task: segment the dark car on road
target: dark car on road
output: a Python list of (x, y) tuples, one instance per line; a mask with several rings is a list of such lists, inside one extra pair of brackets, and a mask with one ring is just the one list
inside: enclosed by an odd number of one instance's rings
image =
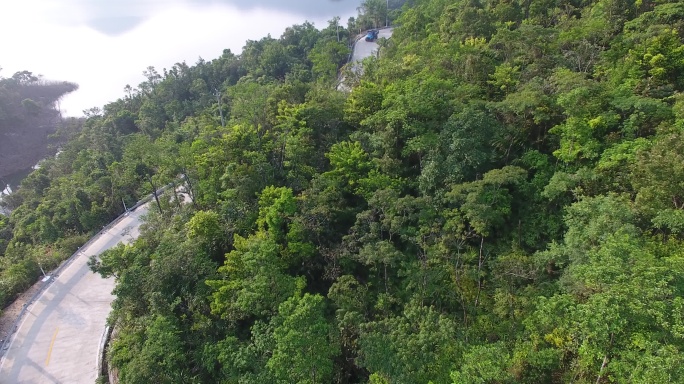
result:
[(365, 41), (369, 41), (368, 42), (376, 40), (378, 37), (379, 31), (377, 30), (369, 30), (365, 38)]

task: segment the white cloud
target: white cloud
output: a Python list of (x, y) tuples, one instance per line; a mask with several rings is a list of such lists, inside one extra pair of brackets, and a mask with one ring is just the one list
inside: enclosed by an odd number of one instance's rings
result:
[[(86, 16), (76, 7), (57, 7), (53, 1), (33, 0), (28, 2), (18, 1), (0, 7), (0, 66), (4, 68), (0, 74), (6, 76), (20, 70), (29, 70), (50, 79), (72, 81), (80, 84), (80, 90), (66, 97), (61, 104), (67, 115), (79, 115), (83, 109), (103, 105), (123, 96), (123, 88), (127, 83), (134, 87), (144, 80), (142, 72), (149, 64), (160, 70), (172, 67), (174, 63), (184, 61), (191, 65), (200, 57), (210, 60), (219, 56), (226, 47), (238, 54), (247, 39), (259, 39), (268, 33), (277, 38), (286, 27), (304, 22), (304, 16), (263, 9), (247, 11), (220, 5), (191, 6), (181, 0), (163, 2), (164, 7), (157, 7), (154, 14), (127, 32), (116, 36), (106, 35), (89, 28), (84, 20)], [(325, 26), (325, 21), (335, 15), (313, 21), (320, 27)]]

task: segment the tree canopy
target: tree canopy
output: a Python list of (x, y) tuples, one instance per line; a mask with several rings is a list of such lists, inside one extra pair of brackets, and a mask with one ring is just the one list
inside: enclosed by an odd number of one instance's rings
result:
[[(336, 18), (320, 31), (308, 22), (288, 28), (281, 37), (247, 42), (240, 56), (226, 50), (219, 58), (190, 65), (179, 63), (160, 72), (148, 67), (146, 81), (88, 118), (59, 156), (28, 177), (12, 201), (13, 215), (0, 222), (2, 288), (26, 284), (38, 264), (69, 247), (122, 210), (122, 204), (182, 176), (193, 203), (180, 205), (172, 196), (162, 196), (136, 242), (107, 251), (93, 269), (117, 280), (111, 321), (118, 331), (107, 357), (123, 382), (332, 383), (535, 383), (684, 382), (684, 215), (682, 133), (684, 126), (684, 6), (677, 1), (415, 0), (389, 10), (394, 31), (377, 56), (363, 62), (364, 72), (347, 90), (337, 91), (336, 78), (348, 50), (344, 40), (370, 25), (350, 21), (345, 28)], [(358, 19), (376, 24), (383, 15), (374, 2), (365, 1)]]

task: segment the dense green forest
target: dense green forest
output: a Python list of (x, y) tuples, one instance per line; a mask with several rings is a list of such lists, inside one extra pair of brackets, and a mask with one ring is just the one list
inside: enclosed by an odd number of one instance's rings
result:
[(122, 205), (184, 174), (191, 203), (180, 205), (167, 198), (151, 211), (140, 238), (133, 245), (117, 247), (91, 263), (94, 270), (117, 281), (111, 319), (117, 330), (107, 356), (122, 383), (617, 383), (684, 383), (684, 2), (659, 0), (414, 0), (391, 12), (394, 35), (382, 44), (381, 56), (364, 61), (363, 76), (345, 76), (349, 92), (337, 91), (338, 70), (348, 58), (347, 39), (386, 16), (368, 0), (345, 28), (335, 19), (321, 31), (309, 23), (289, 27), (280, 37), (247, 42), (240, 56), (226, 50), (219, 59), (144, 71), (148, 80), (102, 110), (92, 109), (81, 130), (64, 130), (71, 140), (60, 155), (32, 174), (10, 200), (12, 217), (0, 221), (2, 302), (36, 276), (38, 263), (53, 260), (122, 211)]

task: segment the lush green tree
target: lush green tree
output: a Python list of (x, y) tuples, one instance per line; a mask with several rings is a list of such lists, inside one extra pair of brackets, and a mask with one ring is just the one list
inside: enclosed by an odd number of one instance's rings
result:
[(456, 327), (452, 320), (432, 308), (420, 306), (417, 302), (406, 305), (402, 315), (368, 323), (363, 326), (360, 341), (360, 364), (376, 375), (377, 379), (381, 378), (389, 382), (447, 382), (451, 365), (459, 356), (461, 347), (456, 339)]
[(235, 322), (250, 318), (267, 318), (277, 313), (278, 306), (300, 289), (303, 279), (294, 277), (283, 272), (286, 266), (279, 257), (278, 248), (274, 239), (260, 235), (243, 238), (236, 235), (234, 242), (235, 249), (226, 255), (225, 264), (218, 269), (221, 280), (210, 280), (206, 283), (214, 290), (211, 307), (213, 313), (231, 322)]
[(190, 378), (190, 373), (184, 369), (185, 361), (182, 342), (178, 335), (179, 331), (173, 320), (162, 316), (156, 316), (149, 320), (145, 330), (141, 347), (138, 353), (130, 353), (126, 356), (122, 355), (123, 350), (130, 348), (133, 340), (126, 338), (120, 338), (113, 345), (114, 363), (121, 366), (120, 379), (121, 383), (145, 383), (151, 381), (161, 383), (174, 383), (186, 381)]
[[(4, 199), (13, 214), (0, 223), (0, 300), (5, 303), (33, 281), (43, 267), (56, 265), (93, 232), (137, 199), (174, 180), (181, 181), (193, 204), (182, 204), (176, 190), (158, 198), (163, 212), (149, 212), (139, 240), (92, 259), (91, 268), (117, 281), (111, 319), (118, 329), (109, 358), (124, 382), (341, 383), (433, 383), (681, 382), (683, 341), (682, 198), (681, 134), (684, 124), (682, 57), (684, 6), (671, 1), (434, 0), (396, 1), (366, 1), (344, 29), (335, 17), (319, 31), (310, 23), (291, 26), (279, 37), (248, 41), (239, 56), (227, 50), (217, 59), (145, 71), (146, 80), (115, 103), (89, 111), (87, 119), (64, 127), (62, 152), (27, 178), (19, 191)], [(40, 106), (39, 116), (50, 108), (28, 90), (40, 82), (27, 72), (0, 81), (0, 136), (11, 119)], [(336, 89), (337, 70), (346, 58), (345, 40), (389, 19), (396, 25), (391, 39), (381, 41), (381, 54), (342, 69), (343, 84)]]
[(380, 27), (384, 25), (388, 16), (388, 8), (386, 3), (381, 0), (364, 0), (359, 8), (359, 19), (362, 20), (365, 26), (376, 28)]
[(337, 349), (330, 332), (329, 325), (325, 316), (325, 302), (323, 296), (306, 294), (300, 297), (294, 296), (279, 305), (278, 315), (272, 320), (276, 325), (273, 332), (275, 346), (271, 357), (266, 365), (273, 373), (278, 382), (287, 383), (326, 383), (331, 381), (333, 374), (333, 358), (338, 354)]

